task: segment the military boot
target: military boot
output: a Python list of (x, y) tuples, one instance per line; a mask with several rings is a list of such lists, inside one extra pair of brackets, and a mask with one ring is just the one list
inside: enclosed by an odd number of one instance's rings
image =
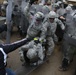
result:
[(59, 70), (64, 71), (66, 71), (67, 70), (70, 63), (69, 60), (68, 60), (65, 58), (64, 58), (60, 67), (59, 66)]

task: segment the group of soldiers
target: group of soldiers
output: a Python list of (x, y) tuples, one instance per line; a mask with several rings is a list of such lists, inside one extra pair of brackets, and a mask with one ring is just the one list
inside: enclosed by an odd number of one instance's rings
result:
[[(56, 1), (52, 3), (54, 4), (50, 4), (53, 2), (50, 0), (40, 0), (42, 1), (34, 0), (22, 0), (22, 3), (18, 5), (15, 5), (13, 12), (13, 22), (19, 26), (17, 26), (23, 33), (27, 33), (25, 34), (26, 38), (33, 38), (33, 40), (32, 40), (23, 46), (19, 48), (20, 57), (21, 61), (24, 61), (27, 65), (29, 62), (31, 66), (32, 65), (38, 65), (42, 63), (46, 57), (52, 56), (51, 55), (54, 50), (55, 46), (58, 42), (62, 42), (62, 47), (63, 57), (62, 62), (59, 68), (59, 70), (65, 71), (69, 68), (68, 67), (73, 60), (74, 54), (75, 54), (75, 50), (76, 42), (75, 44), (76, 35), (76, 31), (75, 33), (76, 29), (75, 27), (76, 23), (76, 7), (71, 4), (67, 4), (67, 6), (65, 7), (62, 1)], [(9, 5), (7, 4), (9, 3), (5, 0), (7, 2), (4, 2), (5, 6)], [(17, 17), (19, 17), (17, 21), (17, 18), (14, 16), (17, 15), (19, 16)], [(19, 15), (18, 14), (20, 13), (23, 15)], [(31, 61), (33, 63), (30, 63)]]
[[(34, 59), (34, 54), (36, 58), (36, 55), (40, 58), (40, 56), (38, 51), (41, 49), (41, 46), (39, 50), (37, 50), (35, 46), (34, 45), (38, 46), (36, 45), (40, 43), (42, 44), (42, 41), (46, 40), (46, 44), (48, 46), (45, 48), (46, 52), (45, 54), (43, 54), (44, 52), (44, 48), (42, 54), (43, 59), (41, 59), (39, 59), (43, 61), (44, 57), (45, 59), (44, 55), (46, 54), (47, 58), (48, 57), (51, 55), (54, 50), (55, 46), (59, 40), (62, 40), (63, 41), (62, 44), (63, 57), (61, 65), (59, 68), (59, 69), (64, 71), (67, 70), (67, 69), (69, 65), (73, 60), (74, 52), (75, 54), (75, 48), (74, 50), (75, 45), (71, 43), (72, 44), (68, 43), (71, 41), (69, 40), (68, 40), (71, 36), (74, 40), (75, 38), (75, 29), (76, 31), (75, 27), (76, 23), (75, 25), (76, 21), (76, 10), (75, 6), (74, 6), (71, 4), (69, 4), (64, 8), (63, 2), (61, 1), (59, 1), (53, 4), (51, 9), (51, 7), (49, 6), (52, 6), (47, 3), (49, 2), (45, 3), (45, 0), (43, 3), (43, 0), (42, 1), (41, 3), (37, 3), (35, 2), (32, 4), (28, 3), (26, 7), (24, 8), (23, 12), (25, 16), (31, 16), (31, 14), (29, 14), (29, 13), (32, 8), (35, 9), (31, 11), (33, 15), (34, 14), (31, 18), (33, 19), (30, 20), (30, 17), (28, 17), (30, 21), (29, 23), (30, 23), (30, 24), (27, 30), (27, 34), (26, 37), (32, 37), (30, 38), (34, 37), (32, 38), (36, 37), (35, 41), (34, 39), (33, 42), (29, 42), (28, 44), (21, 47), (20, 50), (21, 56), (21, 60), (23, 60), (23, 57), (27, 63), (28, 58), (29, 60)], [(60, 32), (55, 32), (57, 31), (57, 27), (60, 27)], [(30, 48), (29, 44), (33, 45), (33, 47), (31, 46)], [(56, 35), (56, 34), (60, 34), (61, 35)], [(38, 54), (38, 55), (35, 53), (38, 52)], [(24, 53), (25, 51), (25, 55), (24, 57)], [(67, 40), (69, 41), (66, 41)], [(31, 49), (33, 50), (30, 50)]]

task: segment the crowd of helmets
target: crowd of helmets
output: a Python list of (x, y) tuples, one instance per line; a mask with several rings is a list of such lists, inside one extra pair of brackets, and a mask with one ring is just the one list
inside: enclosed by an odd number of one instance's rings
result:
[[(69, 65), (72, 63), (74, 56), (76, 47), (75, 44), (71, 43), (70, 40), (73, 39), (75, 40), (76, 38), (76, 6), (75, 6), (72, 4), (65, 4), (61, 1), (58, 1), (54, 2), (50, 0), (39, 0), (41, 1), (35, 0), (37, 1), (32, 0), (28, 1), (30, 0), (25, 0), (20, 4), (17, 3), (17, 6), (15, 3), (14, 6), (15, 6), (13, 12), (13, 16), (14, 14), (13, 18), (15, 19), (12, 19), (14, 24), (17, 24), (17, 26), (19, 30), (20, 32), (21, 30), (21, 35), (23, 32), (24, 36), (34, 38), (34, 40), (30, 42), (26, 45), (22, 46), (19, 50), (20, 50), (19, 54), (20, 52), (21, 60), (23, 61), (23, 57), (24, 57), (23, 53), (24, 51), (26, 53), (26, 57), (31, 61), (37, 57), (39, 58), (39, 63), (40, 63), (44, 60), (45, 56), (43, 53), (44, 53), (42, 46), (41, 48), (42, 43), (45, 43), (42, 41), (46, 40), (47, 45), (46, 49), (47, 47), (46, 55), (47, 57), (51, 56), (52, 52), (53, 53), (55, 46), (56, 45), (60, 44), (63, 55), (62, 62), (60, 66), (59, 65), (59, 70), (65, 71), (68, 70)], [(0, 11), (1, 11), (0, 14), (2, 16), (6, 16), (6, 8), (8, 5), (8, 4), (7, 0), (5, 0), (1, 6)], [(27, 61), (26, 58), (24, 61)], [(18, 15), (19, 13), (20, 11), (20, 15)], [(16, 15), (17, 17), (17, 18), (15, 17)], [(18, 14), (15, 13), (17, 12)], [(29, 46), (32, 45), (31, 47)], [(28, 48), (28, 52), (27, 50)]]

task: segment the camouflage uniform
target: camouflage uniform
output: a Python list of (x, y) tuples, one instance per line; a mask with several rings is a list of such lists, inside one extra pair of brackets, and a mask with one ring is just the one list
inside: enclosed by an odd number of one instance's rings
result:
[[(25, 45), (20, 48), (19, 51), (21, 59), (22, 60), (24, 60), (24, 57), (23, 52), (26, 51), (27, 53), (26, 52), (26, 57), (31, 60), (35, 58), (36, 57), (40, 58), (39, 62), (40, 60), (43, 61), (45, 55), (44, 54), (45, 49), (41, 46), (43, 45), (39, 43), (38, 44), (33, 41), (35, 40), (32, 40), (32, 41)], [(27, 63), (26, 59), (25, 60)]]
[(26, 7), (24, 8), (23, 12), (25, 16), (29, 21), (30, 24), (30, 11), (31, 5), (28, 3)]
[(33, 25), (30, 25), (27, 31), (27, 37), (34, 37), (39, 35), (37, 34), (40, 34), (42, 27), (42, 21), (41, 23), (37, 25), (36, 21)]
[[(35, 16), (33, 22), (33, 24), (32, 22), (28, 29), (27, 32), (27, 37), (35, 37), (40, 36), (40, 32), (42, 31), (42, 24), (43, 20), (41, 20), (44, 18), (44, 14), (40, 12), (39, 12), (34, 15), (38, 14), (39, 16), (39, 19), (41, 19), (40, 21), (36, 21), (36, 20), (38, 17)], [(40, 17), (39, 13), (43, 14), (41, 16), (43, 17)]]
[[(75, 25), (74, 27), (72, 18), (71, 14), (72, 10), (73, 9), (69, 8), (69, 11), (68, 8), (67, 6), (66, 10), (70, 12), (67, 12), (65, 19), (66, 17), (66, 28), (65, 32), (64, 37), (65, 38), (65, 35), (69, 35), (73, 34), (73, 33), (75, 30)], [(67, 43), (66, 42), (64, 39), (64, 43), (63, 41), (64, 45), (63, 46), (63, 51), (64, 55), (63, 53), (64, 57), (65, 58), (69, 59), (68, 54), (70, 51), (70, 45)], [(64, 44), (66, 43), (66, 45)]]
[(21, 18), (20, 22), (20, 26), (19, 27), (22, 33), (21, 36), (22, 34), (26, 36), (28, 27), (29, 27), (30, 22), (31, 24), (30, 15), (30, 11), (31, 5), (30, 4), (23, 1), (22, 0), (21, 11), (21, 16), (20, 20)]
[(45, 14), (43, 15), (47, 15), (50, 11), (50, 10), (49, 6), (45, 5), (42, 7), (42, 11), (41, 12)]
[[(63, 16), (65, 13), (65, 9), (61, 7), (59, 5), (58, 6), (56, 2), (55, 9), (56, 13), (57, 13), (60, 20), (64, 23), (65, 23), (65, 19)], [(58, 38), (58, 42), (62, 41), (64, 33), (64, 31), (60, 28), (59, 24), (57, 25), (56, 34)], [(63, 17), (64, 19), (60, 18)]]
[[(63, 30), (65, 29), (64, 24), (57, 18), (55, 18), (53, 23), (50, 22), (49, 19), (43, 24), (42, 34), (40, 35), (42, 35), (41, 39), (46, 38), (47, 43), (48, 47), (47, 55), (51, 55), (51, 54), (53, 51), (55, 45), (54, 42), (55, 38), (57, 42), (57, 38), (55, 34), (55, 33), (57, 26), (57, 22)], [(52, 14), (52, 13), (51, 12), (51, 14)]]
[(67, 43), (67, 39), (69, 41), (71, 41), (66, 38), (67, 36), (71, 38), (76, 39), (76, 22), (75, 18), (76, 20), (75, 14), (72, 14), (75, 13), (76, 13), (76, 12), (73, 11), (73, 12), (72, 11), (71, 7), (67, 7), (66, 10), (67, 10), (66, 21), (66, 28), (63, 40), (63, 46), (62, 44), (63, 54), (63, 59), (60, 69), (65, 70), (67, 70), (68, 65), (70, 64), (73, 59), (73, 58), (75, 51), (76, 48), (68, 42)]
[(65, 9), (64, 8), (60, 8), (57, 10), (57, 13), (59, 16), (63, 16), (65, 13)]

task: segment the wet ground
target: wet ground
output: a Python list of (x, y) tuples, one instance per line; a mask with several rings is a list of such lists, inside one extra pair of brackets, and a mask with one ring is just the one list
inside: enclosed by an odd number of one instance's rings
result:
[[(74, 60), (69, 67), (68, 71), (65, 71), (65, 72), (61, 71), (58, 70), (59, 65), (61, 64), (61, 60), (62, 60), (62, 53), (61, 53), (61, 50), (59, 49), (60, 48), (60, 46), (56, 46), (55, 49), (52, 55), (50, 56), (49, 60), (44, 63), (45, 63), (40, 66), (37, 69), (30, 73), (29, 75), (73, 75), (75, 69), (75, 66), (76, 66), (76, 62), (74, 57)], [(9, 57), (7, 61), (8, 61), (8, 67), (15, 71), (21, 67), (22, 63), (20, 60), (18, 49), (8, 54)], [(11, 42), (14, 42), (21, 39), (22, 38), (19, 36), (19, 34), (15, 28), (11, 37)], [(26, 75), (26, 74), (21, 74), (21, 75)], [(75, 57), (76, 57), (76, 56)]]

